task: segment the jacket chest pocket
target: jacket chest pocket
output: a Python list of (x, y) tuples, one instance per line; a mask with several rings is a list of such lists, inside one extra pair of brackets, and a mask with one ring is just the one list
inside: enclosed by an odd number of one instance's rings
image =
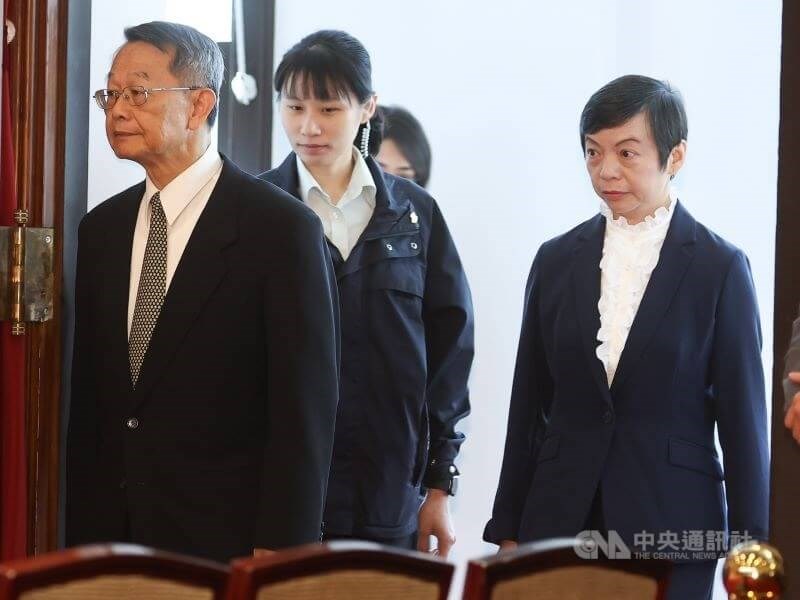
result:
[(364, 274), (364, 308), (369, 317), (368, 321), (373, 343), (382, 348), (392, 346), (392, 355), (398, 352), (404, 356), (415, 355), (414, 364), (421, 361), (424, 355), (425, 339), (423, 317), (423, 303), (426, 269), (420, 255), (421, 245), (418, 234), (412, 234), (378, 239), (371, 242), (375, 245), (370, 251), (382, 254), (381, 258), (372, 263)]
[(379, 238), (371, 241), (370, 253), (374, 261), (369, 268), (369, 275), (367, 279), (367, 286), (368, 291), (382, 290), (386, 292), (397, 292), (421, 299), (424, 295), (425, 281), (425, 270), (421, 255), (421, 241), (418, 233)]

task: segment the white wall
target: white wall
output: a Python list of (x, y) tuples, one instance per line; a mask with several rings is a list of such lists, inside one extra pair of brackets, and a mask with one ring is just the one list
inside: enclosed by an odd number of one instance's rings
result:
[[(490, 511), (502, 456), (508, 403), (525, 280), (538, 245), (596, 213), (599, 200), (593, 193), (581, 157), (578, 134), (578, 116), (589, 95), (612, 78), (630, 72), (670, 79), (684, 94), (690, 121), (688, 164), (675, 181), (685, 205), (697, 219), (744, 249), (750, 257), (760, 303), (764, 335), (764, 359), (769, 379), (771, 364), (781, 5), (780, 0), (733, 0), (723, 3), (682, 0), (660, 3), (639, 0), (544, 2), (453, 0), (411, 0), (391, 5), (358, 0), (276, 1), (276, 60), (304, 35), (321, 28), (342, 28), (359, 38), (371, 53), (375, 86), (381, 102), (406, 106), (420, 118), (432, 142), (434, 162), (430, 189), (442, 207), (460, 251), (472, 287), (476, 313), (476, 357), (471, 383), (473, 414), (462, 427), (468, 434), (459, 463), (464, 475), (453, 505), (458, 537), (454, 557), (459, 560), (494, 550), (479, 540)], [(290, 149), (279, 124), (273, 133), (274, 163), (278, 163)]]
[[(90, 97), (97, 89), (106, 87), (106, 81), (115, 51), (125, 42), (123, 30), (127, 27), (155, 20), (167, 20), (181, 22), (194, 27), (218, 41), (230, 41), (231, 0), (138, 0), (134, 2), (118, 2), (98, 1), (92, 2), (90, 87), (87, 91), (87, 101), (92, 103), (89, 126), (88, 205), (89, 210), (111, 196), (142, 180), (144, 176), (144, 170), (135, 163), (117, 159), (111, 150), (105, 135), (104, 114)], [(212, 139), (216, 142), (215, 132)]]

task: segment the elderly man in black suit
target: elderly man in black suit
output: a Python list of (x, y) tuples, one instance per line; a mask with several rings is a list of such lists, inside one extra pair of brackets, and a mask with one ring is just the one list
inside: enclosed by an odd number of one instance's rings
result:
[(313, 212), (277, 188), (243, 172), (210, 146), (223, 70), (221, 51), (213, 41), (188, 26), (154, 21), (125, 30), (126, 41), (114, 57), (106, 88), (94, 95), (105, 116), (107, 137), (116, 156), (142, 165), (146, 179), (102, 203), (86, 216), (80, 226), (76, 291), (76, 329), (67, 452), (67, 544), (122, 540), (223, 561), (261, 548), (274, 549), (319, 540), (336, 413), (339, 357), (336, 283), (319, 219)]

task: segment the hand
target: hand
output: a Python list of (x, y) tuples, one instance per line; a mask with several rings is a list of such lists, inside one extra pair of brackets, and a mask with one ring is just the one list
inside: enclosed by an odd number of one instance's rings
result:
[[(800, 443), (800, 391), (794, 397), (786, 413), (784, 421), (786, 428), (790, 430), (796, 442)], [(790, 372), (788, 376), (791, 381), (800, 385), (800, 372)]]
[(437, 539), (437, 548), (431, 551), (445, 558), (456, 541), (449, 513), (448, 495), (445, 491), (431, 488), (427, 491), (427, 496), (419, 511), (419, 525), (417, 549), (421, 552), (431, 552), (429, 536), (433, 534)]
[(518, 547), (518, 542), (511, 540), (502, 540), (499, 545), (498, 554), (503, 553), (514, 550)]
[(261, 548), (254, 548), (253, 552), (253, 556), (256, 557), (264, 557), (273, 555), (277, 552), (267, 549)]

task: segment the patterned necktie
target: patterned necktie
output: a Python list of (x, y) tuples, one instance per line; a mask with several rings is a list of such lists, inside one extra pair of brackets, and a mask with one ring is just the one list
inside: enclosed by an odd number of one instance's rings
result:
[(132, 384), (135, 388), (143, 361), (157, 320), (163, 303), (166, 289), (167, 239), (167, 222), (160, 198), (160, 193), (156, 192), (150, 200), (150, 225), (138, 287), (129, 339), (129, 361)]

